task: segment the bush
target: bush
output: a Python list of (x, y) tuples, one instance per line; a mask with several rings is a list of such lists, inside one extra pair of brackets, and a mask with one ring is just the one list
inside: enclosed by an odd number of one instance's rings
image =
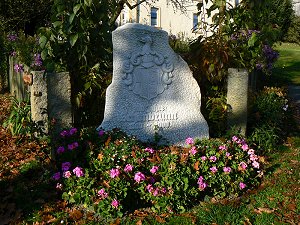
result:
[(292, 43), (295, 43), (300, 44), (300, 16), (295, 16), (292, 21), (291, 24), (291, 25), (288, 30), (288, 31), (284, 37), (284, 41)]
[(281, 137), (283, 140), (287, 132), (286, 122), (288, 117), (288, 104), (287, 95), (285, 90), (281, 88), (271, 87), (265, 87), (262, 91), (257, 94), (253, 101), (251, 108), (251, 113), (252, 117), (249, 121), (249, 125), (251, 125), (249, 135), (253, 142), (257, 144), (260, 149), (268, 152), (273, 149), (280, 139)]
[[(56, 187), (62, 191), (62, 197), (70, 203), (78, 204), (94, 212), (96, 217), (103, 221), (107, 218), (121, 216), (127, 212), (132, 212), (136, 209), (146, 207), (155, 212), (165, 212), (170, 213), (183, 212), (208, 196), (213, 196), (217, 199), (236, 196), (258, 184), (262, 170), (259, 159), (254, 150), (247, 145), (246, 141), (235, 136), (225, 142), (216, 139), (195, 141), (191, 138), (186, 138), (187, 147), (172, 146), (155, 149), (131, 137), (126, 136), (123, 132), (116, 130), (107, 132), (101, 131), (97, 134), (82, 131), (80, 135), (80, 141), (76, 142), (79, 132), (74, 128), (62, 132), (56, 149), (58, 158), (57, 164), (58, 170), (52, 178), (57, 182)], [(86, 150), (81, 149), (86, 146)]]

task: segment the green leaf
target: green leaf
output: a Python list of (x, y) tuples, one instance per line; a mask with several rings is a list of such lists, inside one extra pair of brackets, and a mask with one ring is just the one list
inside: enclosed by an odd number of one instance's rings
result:
[(249, 47), (253, 47), (254, 46), (256, 41), (257, 41), (257, 37), (256, 33), (252, 33), (252, 34), (248, 41), (248, 45)]
[(70, 43), (72, 47), (74, 46), (77, 41), (78, 37), (78, 34), (72, 34), (70, 37)]
[(56, 28), (62, 25), (62, 21), (56, 21), (52, 23), (53, 27)]
[(71, 25), (73, 21), (75, 16), (75, 13), (72, 13), (71, 15), (70, 13), (69, 22)]
[(81, 7), (81, 4), (78, 4), (74, 6), (73, 10), (74, 14), (78, 14), (77, 13)]
[(89, 8), (92, 4), (92, 0), (84, 0), (84, 4), (88, 6)]
[(47, 49), (43, 49), (41, 53), (41, 57), (44, 61), (47, 57), (48, 53)]

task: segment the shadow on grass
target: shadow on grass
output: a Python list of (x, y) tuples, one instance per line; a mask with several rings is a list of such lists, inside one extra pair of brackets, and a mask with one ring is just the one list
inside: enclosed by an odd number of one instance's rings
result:
[(298, 62), (294, 62), (289, 64), (288, 66), (284, 65), (279, 65), (275, 66), (272, 72), (271, 77), (270, 75), (267, 79), (268, 84), (269, 84), (273, 86), (284, 86), (288, 84), (289, 85), (300, 85), (300, 61)]

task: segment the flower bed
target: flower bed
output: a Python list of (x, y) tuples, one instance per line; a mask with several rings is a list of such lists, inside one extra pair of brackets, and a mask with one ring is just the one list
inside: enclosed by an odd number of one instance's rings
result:
[(118, 130), (105, 132), (101, 130), (98, 134), (85, 130), (80, 132), (75, 128), (61, 132), (56, 149), (57, 153), (57, 171), (52, 178), (58, 190), (62, 192), (62, 198), (73, 204), (78, 204), (92, 211), (101, 218), (107, 218), (119, 216), (139, 208), (149, 207), (153, 212), (182, 212), (200, 202), (207, 196), (218, 198), (235, 197), (258, 184), (263, 172), (260, 157), (255, 154), (255, 150), (251, 149), (244, 139), (234, 136), (230, 140), (222, 141), (217, 139), (205, 140), (194, 140), (190, 138), (186, 138), (186, 147), (170, 146), (156, 147), (142, 143)]

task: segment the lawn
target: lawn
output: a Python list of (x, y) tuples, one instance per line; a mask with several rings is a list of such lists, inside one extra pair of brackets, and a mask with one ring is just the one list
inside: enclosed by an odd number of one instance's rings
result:
[[(197, 206), (182, 214), (168, 214), (156, 215), (147, 211), (136, 211), (116, 220), (112, 224), (140, 225), (149, 224), (200, 224), (243, 224), (247, 225), (256, 224), (260, 225), (277, 224), (300, 224), (300, 137), (299, 132), (289, 137), (286, 142), (274, 149), (271, 154), (263, 158), (266, 163), (265, 176), (261, 184), (255, 190), (250, 190), (244, 195), (238, 198), (219, 201), (213, 198), (207, 198)], [(0, 225), (5, 224), (98, 224), (93, 216), (87, 213), (85, 209), (70, 206), (60, 199), (49, 180), (53, 163), (49, 157), (49, 149), (45, 140), (33, 141), (23, 140), (21, 145), (18, 139), (10, 135), (0, 126)], [(285, 86), (289, 84), (300, 85), (300, 46), (284, 43), (275, 47), (280, 53), (280, 57), (271, 76), (273, 85)], [(0, 95), (0, 125), (7, 116), (9, 103), (6, 96)]]
[(273, 72), (271, 80), (276, 81), (277, 85), (281, 85), (280, 86), (288, 84), (300, 85), (300, 45), (295, 44), (291, 43), (280, 43), (282, 44), (277, 44), (275, 50), (279, 51), (280, 55), (279, 60), (275, 63)]

